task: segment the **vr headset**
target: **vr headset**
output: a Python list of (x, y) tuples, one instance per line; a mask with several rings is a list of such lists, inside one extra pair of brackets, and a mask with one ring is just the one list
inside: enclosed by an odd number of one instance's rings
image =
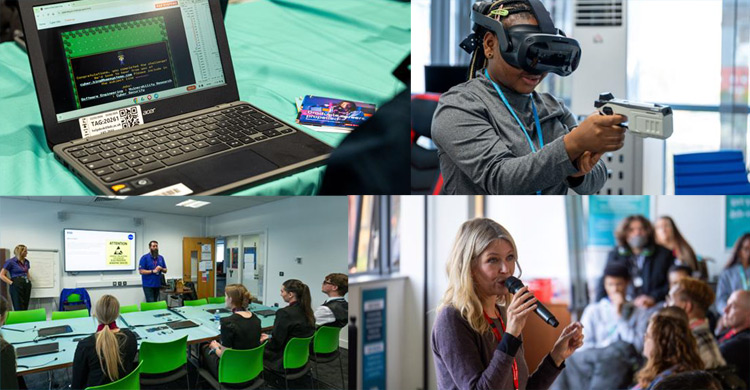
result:
[[(471, 54), (477, 46), (482, 44), (485, 29), (494, 32), (498, 39), (500, 52), (504, 60), (510, 65), (524, 70), (532, 74), (541, 74), (547, 72), (555, 73), (561, 76), (567, 76), (577, 69), (580, 60), (581, 50), (579, 43), (574, 39), (566, 37), (564, 33), (555, 27), (549, 13), (539, 0), (519, 0), (505, 2), (506, 5), (521, 3), (528, 4), (539, 26), (521, 24), (513, 26), (506, 30), (500, 21), (486, 15), (493, 1), (481, 1), (474, 4), (472, 8), (471, 19), (474, 24), (472, 32), (459, 46)], [(524, 10), (508, 10), (505, 16), (528, 11)]]

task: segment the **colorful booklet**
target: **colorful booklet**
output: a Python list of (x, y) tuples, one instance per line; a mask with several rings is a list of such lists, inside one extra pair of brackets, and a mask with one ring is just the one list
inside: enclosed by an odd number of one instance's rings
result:
[(323, 131), (349, 132), (361, 124), (373, 115), (376, 110), (376, 105), (368, 103), (354, 101), (313, 96), (308, 95), (301, 99), (297, 99), (298, 116), (296, 122), (299, 124), (306, 125), (316, 130)]

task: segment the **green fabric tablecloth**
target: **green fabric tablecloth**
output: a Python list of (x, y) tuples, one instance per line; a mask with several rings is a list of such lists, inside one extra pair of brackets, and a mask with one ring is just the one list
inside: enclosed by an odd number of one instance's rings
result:
[[(225, 22), (241, 99), (257, 106), (293, 124), (296, 117), (295, 97), (313, 95), (371, 102), (382, 105), (406, 87), (392, 76), (391, 72), (410, 51), (410, 4), (389, 0), (266, 0), (230, 6)], [(0, 195), (91, 195), (95, 194), (58, 162), (47, 146), (27, 55), (13, 43), (2, 43), (0, 47)], [(238, 192), (234, 195), (311, 195), (316, 193), (322, 181), (324, 166)], [(318, 132), (303, 128), (309, 134), (335, 147), (344, 139), (342, 134)]]

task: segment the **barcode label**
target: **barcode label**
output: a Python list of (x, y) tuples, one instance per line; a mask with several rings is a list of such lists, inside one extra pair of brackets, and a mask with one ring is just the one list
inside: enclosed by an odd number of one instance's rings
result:
[(79, 118), (79, 122), (82, 138), (86, 138), (114, 131), (137, 126), (144, 123), (140, 105), (139, 105), (85, 117)]
[(192, 190), (182, 183), (180, 183), (144, 194), (142, 196), (179, 196), (192, 194), (193, 192)]

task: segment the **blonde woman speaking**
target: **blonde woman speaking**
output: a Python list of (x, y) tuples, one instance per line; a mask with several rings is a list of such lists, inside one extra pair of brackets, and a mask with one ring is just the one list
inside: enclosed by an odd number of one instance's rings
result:
[(509, 232), (493, 220), (480, 218), (465, 222), (461, 227), (454, 242), (447, 265), (448, 286), (439, 308), (432, 335), (432, 348), (436, 368), (438, 387), (444, 389), (547, 389), (564, 367), (563, 361), (583, 344), (582, 324), (576, 322), (565, 328), (551, 350), (534, 372), (530, 374), (524, 358), (522, 331), (530, 313), (535, 310), (537, 301), (525, 286), (511, 296), (504, 282), (514, 274), (518, 262), (516, 245)]

